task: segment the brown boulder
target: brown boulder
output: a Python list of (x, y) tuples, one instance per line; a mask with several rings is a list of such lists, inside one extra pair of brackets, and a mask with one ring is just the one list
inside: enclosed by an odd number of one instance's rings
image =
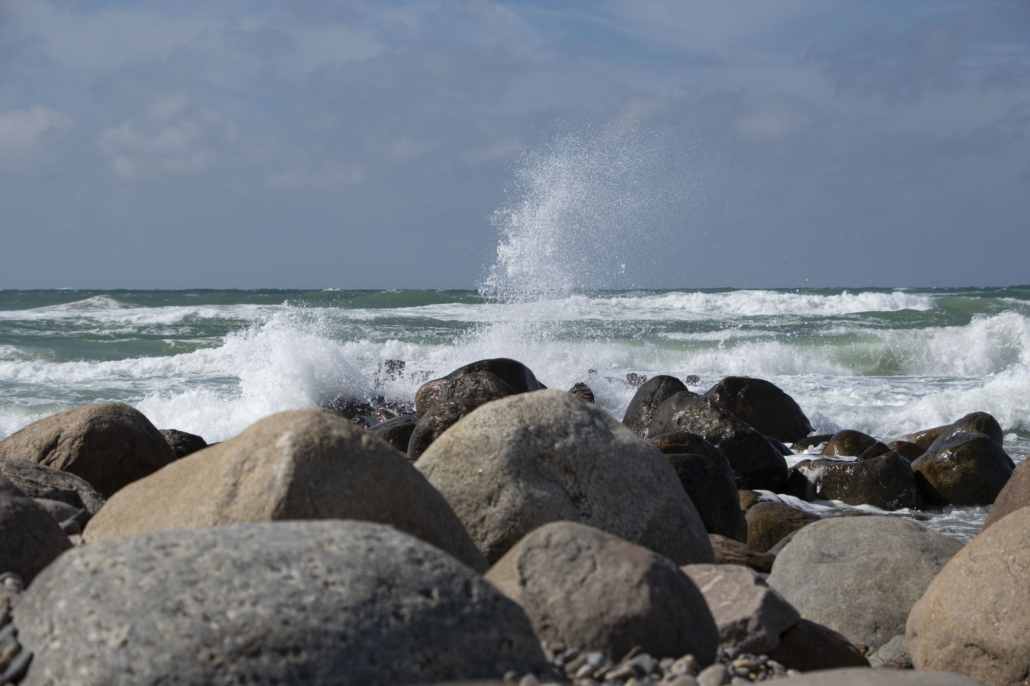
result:
[(476, 570), (486, 570), (487, 564), (449, 505), (404, 456), (344, 418), (324, 409), (282, 412), (260, 420), (235, 437), (177, 461), (152, 476), (130, 485), (115, 495), (88, 524), (83, 537), (90, 542), (129, 534), (167, 530), (183, 530), (242, 523), (290, 520), (347, 519), (385, 523), (435, 545)]
[(854, 430), (843, 430), (838, 432), (831, 437), (821, 453), (824, 456), (844, 456), (857, 457), (868, 449), (873, 447), (878, 443), (876, 439), (862, 432)]
[(795, 465), (798, 472), (805, 476), (809, 485), (806, 499), (821, 498), (839, 501), (849, 505), (869, 505), (890, 511), (906, 508), (919, 508), (922, 503), (920, 493), (912, 468), (906, 459), (895, 453), (890, 452), (871, 459), (858, 461), (840, 461), (827, 459), (805, 460)]
[(793, 532), (820, 519), (816, 516), (779, 502), (760, 502), (749, 509), (746, 515), (748, 527), (748, 536), (747, 545), (753, 549), (762, 552), (766, 552), (782, 539)]
[(1030, 506), (1030, 459), (1024, 459), (1015, 468), (1011, 476), (996, 498), (986, 519), (980, 531), (982, 533), (1005, 516), (1024, 507)]
[(765, 435), (782, 441), (793, 442), (807, 437), (813, 430), (810, 422), (796, 401), (778, 387), (766, 380), (743, 377), (726, 377), (706, 392), (705, 396), (712, 398), (723, 408)]
[(980, 412), (975, 412), (966, 415), (954, 422), (946, 428), (927, 449), (927, 451), (933, 450), (943, 442), (955, 435), (962, 432), (973, 433), (982, 433), (1001, 445), (1003, 438), (1003, 432), (997, 420), (990, 413)]
[(902, 440), (897, 440), (886, 444), (891, 451), (897, 453), (911, 463), (920, 457), (925, 453), (925, 449), (914, 443)]
[(486, 574), (486, 579), (525, 610), (538, 637), (550, 643), (559, 642), (585, 650), (601, 652), (616, 661), (636, 646), (657, 659), (692, 653), (703, 666), (714, 661), (719, 636), (704, 595), (672, 562), (649, 550), (593, 528), (573, 522), (553, 522), (532, 531), (507, 552)]
[(738, 491), (738, 496), (741, 510), (746, 513), (749, 509), (760, 501), (759, 496), (752, 490), (743, 489)]
[(25, 459), (77, 475), (99, 491), (105, 498), (132, 482), (147, 476), (176, 460), (175, 454), (165, 438), (142, 413), (129, 406), (117, 403), (99, 403), (73, 409), (44, 418), (0, 441), (0, 459)]
[(1030, 509), (1025, 507), (1000, 519), (956, 554), (933, 580), (907, 617), (906, 638), (916, 668), (922, 670), (957, 672), (968, 676), (987, 686), (1011, 686), (1026, 684), (1030, 670), (1030, 652), (1027, 648), (1027, 638), (1030, 633)]
[(899, 439), (908, 442), (910, 442), (917, 445), (925, 451), (939, 436), (949, 429), (951, 425), (944, 425), (900, 436)]
[(770, 554), (754, 550), (744, 543), (715, 534), (709, 535), (715, 557), (715, 565), (739, 565), (744, 566), (764, 574), (769, 574), (776, 557)]
[(917, 482), (927, 502), (936, 505), (988, 505), (994, 502), (1012, 474), (1014, 466), (1011, 460), (998, 443), (984, 434), (961, 432), (952, 435), (946, 439), (935, 442), (933, 447), (911, 465), (915, 473)]

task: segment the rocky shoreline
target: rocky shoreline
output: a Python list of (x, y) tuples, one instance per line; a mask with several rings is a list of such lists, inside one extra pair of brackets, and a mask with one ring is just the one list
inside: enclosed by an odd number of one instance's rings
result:
[[(498, 683), (713, 686), (792, 678), (799, 684), (1011, 684), (1026, 683), (1030, 555), (1030, 484), (1001, 446), (1002, 429), (991, 415), (974, 410), (952, 423), (904, 436), (875, 437), (851, 430), (819, 436), (794, 399), (765, 380), (729, 376), (701, 394), (673, 376), (626, 378), (637, 391), (621, 422), (596, 405), (586, 381), (566, 391), (548, 390), (527, 367), (512, 359), (477, 361), (423, 384), (410, 404), (340, 397), (325, 408), (278, 413), (219, 444), (175, 429), (159, 430), (136, 409), (115, 403), (89, 405), (46, 417), (0, 442), (0, 684), (147, 684), (174, 683), (408, 684), (492, 680)], [(951, 504), (995, 504), (981, 534), (967, 546), (908, 519), (874, 515), (821, 517), (790, 505), (827, 499), (887, 511), (929, 511)], [(402, 373), (404, 362), (388, 361), (387, 372)]]

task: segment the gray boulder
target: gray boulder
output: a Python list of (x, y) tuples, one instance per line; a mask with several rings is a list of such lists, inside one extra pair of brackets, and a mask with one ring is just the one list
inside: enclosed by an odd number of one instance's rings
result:
[(640, 437), (648, 436), (648, 428), (656, 410), (665, 400), (678, 393), (685, 392), (693, 395), (679, 379), (666, 375), (660, 375), (650, 379), (640, 386), (629, 403), (622, 422)]
[(665, 456), (600, 408), (562, 391), (546, 390), (512, 396), (480, 407), (439, 436), (415, 465), (451, 505), (489, 561), (495, 562), (530, 531), (552, 521), (569, 520), (586, 524), (659, 552), (678, 564), (712, 561), (711, 545), (699, 515)]
[(783, 455), (760, 433), (741, 420), (722, 408), (712, 399), (684, 392), (675, 394), (661, 404), (654, 415), (648, 429), (648, 436), (685, 431), (701, 435), (725, 454), (732, 468), (738, 488), (775, 490), (784, 483), (787, 477), (787, 466)]
[(35, 654), (24, 686), (67, 684), (106, 686), (190, 683), (389, 685), (502, 676), (507, 671), (545, 673), (548, 667), (524, 612), (474, 572), (433, 546), (384, 525), (350, 521), (307, 521), (252, 524), (121, 537), (74, 549), (46, 569), (23, 596), (14, 614), (20, 643)]
[(56, 468), (42, 465), (28, 460), (18, 459), (0, 459), (0, 474), (8, 479), (21, 491), (29, 497), (60, 501), (76, 508), (85, 509), (92, 515), (99, 511), (105, 500), (101, 494), (82, 478)]
[(682, 570), (702, 592), (718, 628), (720, 649), (736, 648), (752, 654), (768, 653), (779, 645), (781, 634), (802, 620), (800, 614), (778, 593), (768, 587), (763, 579), (754, 571), (746, 567), (735, 565), (698, 564), (682, 566)]
[(905, 519), (883, 516), (825, 518), (800, 530), (777, 556), (768, 583), (794, 605), (804, 618), (820, 623), (842, 634), (853, 643), (878, 648), (903, 631), (910, 610), (936, 575), (962, 546), (959, 542)]
[(26, 496), (6, 478), (0, 476), (0, 570), (17, 574), (27, 583), (31, 583), (36, 575), (65, 551), (72, 547), (67, 536), (47, 511), (32, 499)]
[(88, 525), (83, 536), (88, 542), (149, 531), (190, 529), (253, 522), (308, 519), (355, 519), (389, 524), (441, 548), (478, 571), (489, 567), (447, 502), (400, 453), (343, 417), (322, 408), (278, 413), (258, 421), (236, 437), (174, 462), (159, 472), (134, 483), (114, 495)]
[(85, 480), (106, 498), (126, 485), (151, 474), (174, 461), (176, 456), (164, 437), (143, 414), (131, 407), (117, 403), (99, 403), (73, 409), (44, 418), (0, 441), (0, 459), (24, 459), (74, 474)]
[(937, 440), (926, 453), (911, 464), (920, 488), (928, 503), (935, 505), (990, 505), (995, 501), (1013, 473), (1014, 465), (999, 443), (982, 433), (958, 432)]
[(494, 565), (485, 578), (524, 608), (539, 638), (552, 644), (558, 642), (584, 650), (600, 652), (617, 661), (636, 645), (654, 658), (678, 657), (691, 652), (703, 666), (714, 660), (719, 639), (704, 595), (672, 562), (649, 550), (593, 528), (573, 522), (555, 522), (542, 526), (523, 538)]

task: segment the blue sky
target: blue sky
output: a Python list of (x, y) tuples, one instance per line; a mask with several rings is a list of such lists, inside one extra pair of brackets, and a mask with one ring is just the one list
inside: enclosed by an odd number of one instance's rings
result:
[[(405, 288), (475, 287), (497, 252), (499, 206), (537, 217), (520, 198), (519, 174), (568, 158), (615, 165), (602, 173), (585, 162), (562, 196), (569, 205), (551, 221), (576, 223), (585, 284), (624, 287), (993, 285), (1027, 283), (1030, 221), (1030, 3), (812, 0), (525, 2), (102, 2), (0, 0), (0, 288), (95, 287), (99, 288), (278, 287)], [(593, 236), (587, 197), (631, 199), (631, 211), (609, 214)], [(615, 273), (605, 264), (615, 252), (625, 269)], [(618, 138), (621, 157), (600, 154)]]

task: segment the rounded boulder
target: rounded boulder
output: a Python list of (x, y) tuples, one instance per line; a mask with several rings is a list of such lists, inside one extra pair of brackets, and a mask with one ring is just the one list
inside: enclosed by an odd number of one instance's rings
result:
[(706, 396), (713, 399), (722, 407), (763, 434), (787, 442), (794, 442), (806, 437), (814, 430), (810, 422), (795, 400), (777, 386), (765, 380), (745, 377), (726, 377), (706, 392)]

